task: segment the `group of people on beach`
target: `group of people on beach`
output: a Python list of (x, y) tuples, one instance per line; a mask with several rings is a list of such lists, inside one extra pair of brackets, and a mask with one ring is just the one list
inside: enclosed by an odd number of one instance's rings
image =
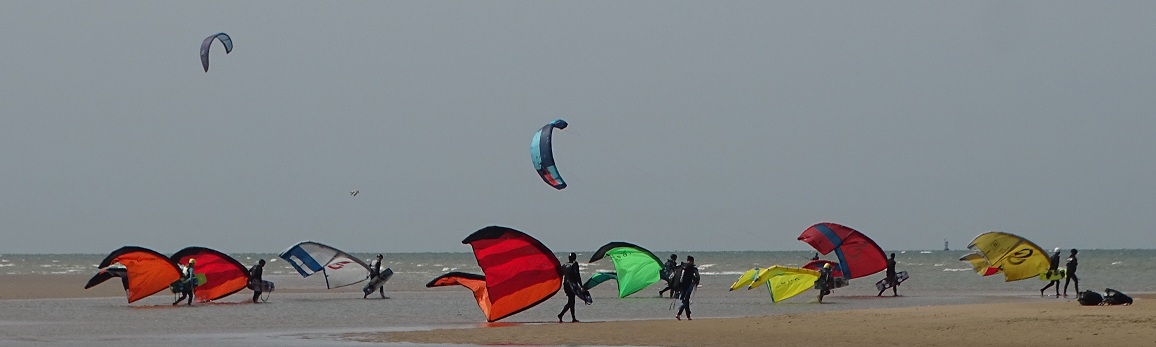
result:
[[(195, 288), (199, 283), (194, 271), (196, 259), (191, 257), (186, 264), (182, 265), (183, 269), (180, 273), (180, 278), (172, 284), (174, 293), (179, 292), (181, 296), (171, 304), (174, 306), (187, 299), (187, 305), (192, 305), (195, 292)], [(253, 291), (252, 302), (259, 303), (260, 296), (264, 293), (265, 287), (263, 277), (263, 268), (266, 264), (265, 259), (260, 259), (257, 263), (248, 269), (249, 277), (247, 287)], [(372, 282), (382, 275), (381, 268), (381, 263), (383, 259), (383, 254), (378, 254), (370, 271), (369, 281)], [(383, 299), (388, 299), (384, 292), (384, 288), (383, 284), (379, 284), (376, 288), (371, 288), (365, 292), (364, 299), (377, 290)]]
[[(659, 292), (659, 297), (663, 296), (665, 292), (670, 291), (670, 297), (673, 298), (677, 295), (680, 301), (679, 308), (675, 318), (680, 321), (685, 311), (687, 320), (691, 320), (691, 295), (700, 282), (700, 275), (694, 263), (695, 258), (687, 255), (685, 263), (677, 264), (677, 255), (672, 253), (670, 259), (666, 261), (661, 272), (661, 277), (666, 280), (667, 286)], [(563, 265), (564, 276), (563, 281), (563, 288), (567, 298), (567, 302), (557, 317), (561, 323), (565, 314), (569, 311), (571, 318), (571, 322), (579, 322), (575, 315), (575, 307), (576, 297), (582, 296), (588, 305), (592, 302), (588, 300), (589, 294), (584, 287), (575, 253), (570, 253), (567, 263)]]

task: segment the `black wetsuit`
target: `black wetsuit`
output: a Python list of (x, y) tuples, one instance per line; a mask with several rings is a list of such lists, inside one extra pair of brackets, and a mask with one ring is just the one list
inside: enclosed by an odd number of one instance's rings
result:
[(1078, 262), (1076, 255), (1072, 254), (1068, 259), (1066, 265), (1066, 275), (1067, 277), (1065, 281), (1063, 295), (1066, 296), (1066, 292), (1069, 284), (1074, 281), (1075, 283), (1075, 292), (1079, 294), (1079, 280), (1076, 273)]
[(691, 303), (690, 299), (694, 290), (700, 282), (700, 277), (696, 266), (692, 263), (684, 263), (682, 267), (681, 282), (681, 294), (680, 292), (681, 305), (677, 315), (680, 316), (685, 310), (688, 320), (691, 319), (691, 311), (690, 307)]
[[(899, 284), (895, 268), (896, 264), (895, 260), (893, 258), (889, 258), (887, 262), (886, 275), (886, 281), (892, 284), (891, 288), (893, 291), (894, 296), (898, 296), (897, 291), (897, 287)], [(888, 288), (885, 288), (876, 295), (879, 296)]]
[[(381, 260), (379, 259), (374, 262), (369, 278), (371, 282), (373, 281), (381, 275)], [(369, 292), (364, 293), (363, 298), (366, 298), (370, 293), (371, 295), (374, 291), (378, 291), (383, 299), (386, 298), (384, 291), (384, 282), (376, 288), (371, 288)]]
[(816, 281), (820, 288), (820, 292), (819, 296), (820, 302), (822, 297), (831, 293), (830, 286), (831, 277), (832, 269), (829, 267), (825, 267), (820, 269), (820, 277)]
[[(1059, 252), (1057, 251), (1049, 258), (1050, 264), (1048, 275), (1053, 274), (1058, 271), (1059, 261)], [(1050, 287), (1055, 286), (1056, 292), (1056, 296), (1059, 297), (1060, 295), (1059, 280), (1053, 280), (1040, 290), (1042, 296), (1044, 295), (1043, 292)]]
[(564, 265), (563, 289), (567, 297), (567, 303), (558, 315), (560, 323), (564, 314), (569, 311), (573, 322), (578, 322), (575, 316), (575, 298), (579, 293), (575, 290), (581, 290), (582, 282), (580, 275), (578, 263), (574, 262), (571, 262)]
[(180, 281), (182, 282), (182, 287), (181, 296), (172, 305), (176, 305), (187, 297), (188, 299), (188, 305), (191, 305), (194, 297), (194, 290), (196, 279), (194, 273), (194, 267), (191, 263), (181, 275)]
[(259, 298), (262, 293), (263, 279), (262, 280), (263, 270), (263, 265), (257, 264), (252, 267), (249, 271), (250, 277), (250, 283), (252, 283), (254, 288), (254, 293), (252, 298), (252, 302), (257, 303)]
[(672, 299), (678, 293), (678, 289), (675, 288), (673, 275), (675, 269), (678, 265), (675, 260), (669, 258), (664, 265), (664, 269), (666, 273), (667, 277), (666, 279), (667, 283), (667, 287), (661, 290), (660, 291), (659, 295), (662, 296), (665, 291), (671, 291), (670, 296)]

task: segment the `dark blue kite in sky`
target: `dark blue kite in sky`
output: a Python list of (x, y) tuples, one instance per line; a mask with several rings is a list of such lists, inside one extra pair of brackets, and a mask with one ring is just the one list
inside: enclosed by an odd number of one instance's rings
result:
[(568, 124), (564, 120), (558, 119), (547, 124), (537, 131), (533, 138), (531, 148), (531, 158), (536, 171), (546, 183), (559, 190), (566, 188), (566, 184), (558, 172), (553, 156), (551, 141), (552, 130), (555, 128), (562, 129), (566, 128)]
[(231, 39), (227, 34), (222, 32), (207, 37), (202, 43), (200, 51), (200, 56), (204, 70), (207, 72), (209, 68), (209, 52), (211, 44), (214, 39), (218, 39), (223, 45), (226, 51), (226, 54), (230, 53), (233, 47)]

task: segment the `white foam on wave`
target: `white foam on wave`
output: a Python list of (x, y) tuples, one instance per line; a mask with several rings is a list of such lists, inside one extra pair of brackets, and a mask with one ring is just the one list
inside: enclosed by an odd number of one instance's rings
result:
[(957, 269), (950, 268), (946, 268), (942, 271), (948, 272), (967, 271), (974, 271), (974, 269), (963, 268)]
[(11, 267), (16, 265), (12, 263), (7, 263), (9, 264), (0, 264), (0, 267)]
[(705, 269), (717, 265), (715, 264), (702, 264), (704, 265), (699, 265), (698, 268), (703, 269)]
[(720, 272), (700, 272), (701, 275), (740, 275), (745, 274), (745, 272), (739, 271), (722, 271)]

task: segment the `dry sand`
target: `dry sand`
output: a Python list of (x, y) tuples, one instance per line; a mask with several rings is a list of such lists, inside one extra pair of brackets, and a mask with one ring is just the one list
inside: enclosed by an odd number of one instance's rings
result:
[(598, 322), (594, 323), (527, 324), (496, 325), (479, 328), (346, 335), (348, 339), (371, 342), (572, 345), (695, 346), (807, 346), (1098, 346), (1156, 346), (1156, 295), (1139, 295), (1134, 306), (1082, 307), (1073, 301), (1041, 299), (1027, 303), (936, 306), (819, 312), (744, 318), (683, 320)]

